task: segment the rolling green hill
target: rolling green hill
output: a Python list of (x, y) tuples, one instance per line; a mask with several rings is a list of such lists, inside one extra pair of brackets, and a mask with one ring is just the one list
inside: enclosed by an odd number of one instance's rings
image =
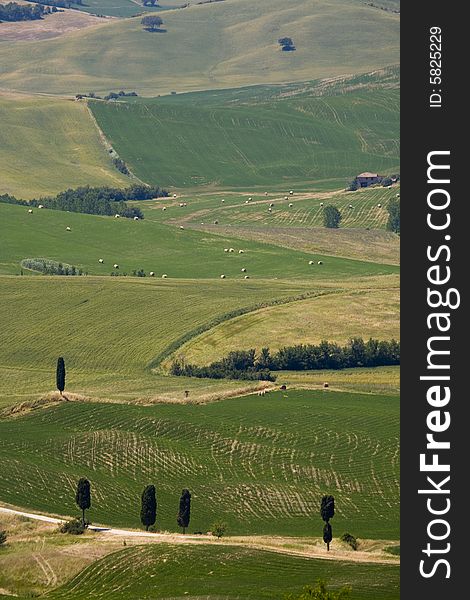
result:
[[(246, 268), (250, 278), (302, 278), (314, 285), (315, 280), (336, 279), (358, 276), (397, 273), (398, 267), (304, 253), (272, 245), (203, 233), (145, 220), (118, 219), (43, 209), (34, 209), (31, 215), (25, 206), (0, 204), (0, 229), (2, 240), (2, 252), (0, 272), (19, 274), (21, 260), (25, 258), (47, 258), (79, 267), (89, 274), (107, 275), (111, 273), (131, 275), (134, 270), (144, 269), (147, 274), (152, 270), (158, 278), (165, 274), (170, 278), (219, 279), (222, 274), (247, 284), (241, 269)], [(313, 270), (309, 263), (311, 259), (324, 261), (322, 266)], [(236, 251), (229, 253), (223, 250), (232, 247)], [(120, 269), (114, 269), (113, 264), (118, 264)], [(105, 262), (99, 263), (101, 257)]]
[(129, 184), (129, 179), (120, 174), (113, 166), (111, 161), (100, 141), (98, 132), (84, 104), (54, 98), (17, 96), (0, 96), (0, 162), (1, 166), (0, 194), (9, 193), (20, 198), (27, 198), (56, 193), (66, 188), (85, 184), (98, 185), (124, 186)]
[[(344, 586), (352, 586), (351, 600), (397, 600), (399, 596), (399, 569), (395, 566), (321, 561), (235, 547), (186, 547), (161, 544), (154, 546), (131, 548), (112, 554), (88, 568), (63, 587), (44, 596), (51, 599), (82, 600), (91, 598), (120, 600), (186, 598), (190, 600), (283, 600), (286, 594), (300, 592), (304, 584), (313, 584), (317, 578), (329, 579), (329, 588), (334, 589)], [(192, 565), (188, 570), (181, 565)]]
[[(135, 19), (114, 20), (94, 28), (82, 30), (47, 41), (0, 43), (0, 88), (57, 94), (74, 94), (78, 92), (107, 92), (113, 89), (135, 89), (142, 95), (152, 96), (173, 91), (188, 91), (305, 80), (370, 71), (399, 62), (399, 15), (376, 9), (356, 0), (289, 0), (226, 0), (163, 12), (165, 33), (151, 33), (143, 30), (139, 17)], [(293, 38), (297, 51), (281, 52), (277, 39), (285, 36)]]
[(180, 187), (213, 186), (217, 187), (279, 189), (279, 185), (302, 187), (316, 185), (317, 181), (329, 182), (331, 190), (346, 186), (357, 174), (366, 170), (387, 173), (399, 170), (399, 94), (397, 89), (362, 89), (347, 93), (349, 81), (334, 94), (327, 95), (321, 86), (311, 88), (310, 95), (295, 94), (303, 89), (289, 87), (283, 93), (275, 87), (270, 98), (269, 89), (237, 90), (219, 94), (210, 92), (118, 103), (91, 102), (90, 107), (106, 137), (139, 178), (150, 183)]
[(161, 530), (177, 531), (175, 515), (181, 488), (188, 487), (192, 493), (191, 530), (207, 531), (216, 519), (226, 520), (230, 534), (319, 535), (323, 526), (317, 512), (322, 494), (331, 493), (335, 496), (336, 506), (333, 528), (338, 535), (347, 530), (362, 538), (397, 539), (399, 535), (399, 444), (399, 399), (395, 396), (366, 395), (334, 392), (289, 390), (269, 393), (264, 397), (250, 396), (203, 405), (162, 405), (151, 406), (66, 402), (12, 419), (0, 420), (0, 458), (2, 466), (2, 486), (0, 500), (30, 509), (74, 515), (74, 483), (82, 475), (90, 478), (94, 498), (89, 516), (94, 523), (139, 527), (140, 491), (151, 481), (157, 486), (159, 503), (157, 527)]

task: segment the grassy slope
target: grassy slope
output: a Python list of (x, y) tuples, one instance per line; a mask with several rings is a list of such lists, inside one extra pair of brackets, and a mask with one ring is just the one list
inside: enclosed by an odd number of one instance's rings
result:
[(153, 481), (157, 486), (159, 502), (157, 527), (177, 531), (175, 515), (180, 490), (187, 486), (193, 494), (191, 530), (207, 531), (215, 519), (225, 519), (232, 534), (318, 535), (321, 530), (318, 508), (322, 493), (330, 492), (336, 497), (336, 510), (333, 526), (338, 535), (347, 530), (362, 538), (397, 539), (399, 534), (399, 470), (398, 455), (399, 401), (396, 396), (366, 395), (334, 392), (289, 390), (271, 393), (264, 397), (252, 396), (203, 405), (161, 405), (145, 407), (111, 404), (65, 403), (13, 419), (0, 421), (2, 484), (1, 500), (19, 506), (61, 514), (74, 514), (74, 484), (79, 476), (89, 476), (93, 489), (93, 507), (89, 515), (93, 522), (129, 526), (139, 526), (139, 495), (144, 485)]
[(232, 350), (255, 348), (259, 351), (263, 346), (267, 346), (272, 350), (294, 343), (318, 343), (325, 339), (343, 344), (351, 337), (361, 336), (365, 339), (372, 337), (383, 339), (399, 338), (399, 296), (398, 281), (386, 288), (358, 291), (347, 291), (337, 294), (322, 296), (286, 305), (270, 307), (232, 319), (195, 338), (179, 350), (177, 354), (183, 354), (188, 362), (199, 364), (203, 363), (207, 364), (218, 359)]
[[(186, 598), (193, 600), (211, 599), (216, 600), (282, 600), (287, 593), (299, 592), (304, 584), (314, 583), (317, 578), (328, 578), (332, 590), (349, 584), (354, 589), (350, 600), (397, 600), (399, 596), (399, 570), (396, 566), (378, 565), (361, 565), (324, 561), (318, 561), (279, 555), (274, 553), (229, 547), (173, 547), (168, 544), (150, 547), (130, 548), (106, 557), (82, 573), (65, 586), (47, 596), (54, 599), (81, 600), (91, 596), (102, 599), (125, 600), (143, 599)], [(181, 565), (192, 565), (188, 570)]]
[[(246, 267), (252, 278), (302, 278), (313, 284), (318, 280), (339, 279), (346, 277), (395, 273), (399, 269), (391, 265), (382, 265), (333, 257), (315, 256), (252, 241), (243, 241), (179, 228), (144, 219), (139, 221), (40, 209), (35, 209), (31, 215), (26, 207), (0, 204), (0, 228), (2, 239), (2, 253), (0, 273), (19, 273), (21, 259), (40, 257), (53, 259), (80, 267), (89, 274), (108, 275), (114, 270), (112, 265), (119, 264), (119, 273), (131, 273), (142, 268), (148, 273), (153, 270), (159, 278), (164, 272), (169, 278), (218, 279), (222, 273), (229, 278), (243, 279), (241, 268)], [(321, 258), (324, 262), (322, 269), (312, 270), (308, 263), (311, 258)], [(237, 251), (233, 253), (223, 252), (226, 247), (232, 247)], [(239, 254), (238, 249), (243, 249), (245, 254)], [(103, 265), (98, 262), (99, 258), (103, 258)]]
[[(59, 94), (116, 89), (135, 89), (145, 95), (182, 91), (303, 80), (369, 71), (387, 65), (398, 63), (398, 44), (399, 16), (369, 7), (354, 0), (292, 0), (287, 3), (283, 0), (228, 0), (164, 13), (166, 33), (150, 33), (143, 30), (139, 18), (114, 22), (44, 42), (17, 42), (13, 44), (0, 44), (1, 87), (35, 92), (40, 91)], [(284, 36), (293, 37), (297, 52), (281, 52), (277, 40)]]
[(29, 198), (43, 194), (57, 193), (67, 187), (87, 184), (96, 185), (113, 185), (122, 186), (128, 184), (129, 178), (124, 177), (116, 170), (100, 142), (98, 133), (84, 105), (65, 100), (48, 98), (29, 98), (21, 96), (0, 96), (0, 163), (2, 167), (0, 182), (0, 194), (9, 193), (22, 198)]
[[(332, 189), (346, 184), (365, 169), (383, 173), (398, 170), (399, 158), (399, 102), (398, 91), (393, 89), (358, 91), (344, 94), (344, 89), (331, 96), (258, 99), (259, 93), (256, 87), (250, 98), (248, 90), (235, 90), (232, 94), (218, 95), (211, 92), (126, 103), (91, 102), (90, 106), (101, 128), (116, 149), (140, 179), (165, 186), (188, 187), (214, 185), (220, 187), (275, 186), (314, 185), (316, 181), (331, 181)], [(245, 98), (240, 103), (239, 92), (244, 92)]]

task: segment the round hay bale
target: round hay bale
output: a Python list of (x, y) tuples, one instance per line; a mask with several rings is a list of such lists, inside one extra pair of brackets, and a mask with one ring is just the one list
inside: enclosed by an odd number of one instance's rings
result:
[(284, 200), (288, 200), (288, 196), (286, 196), (285, 195)]
[(154, 277), (155, 275), (155, 274), (152, 270), (149, 274), (150, 277)]
[(268, 196), (268, 192), (266, 190), (265, 195), (266, 196)]
[(249, 204), (249, 201), (247, 200), (246, 199), (245, 204)]
[(314, 263), (313, 259), (312, 261), (311, 259), (308, 264), (311, 265), (315, 264)]
[(113, 266), (115, 269), (119, 269), (119, 265), (115, 263)]
[(179, 205), (179, 207), (183, 207), (184, 205), (184, 203), (180, 202)]
[(225, 199), (222, 199), (221, 202), (224, 203), (225, 201)]
[(44, 207), (44, 205), (40, 204), (38, 206), (39, 209), (43, 209)]
[(234, 252), (234, 248), (229, 248), (229, 253), (233, 253)]
[(349, 209), (353, 209), (353, 205), (351, 203), (349, 206)]
[(162, 278), (164, 278), (164, 279), (168, 277), (167, 274), (162, 274)]
[(241, 272), (245, 273), (247, 269), (246, 268), (242, 268), (241, 271)]
[(324, 205), (324, 204), (322, 201), (320, 204), (320, 207), (323, 207)]
[(29, 214), (32, 214), (33, 212), (32, 208), (31, 210), (30, 208), (28, 211)]
[(228, 248), (224, 248), (224, 252), (228, 253), (229, 251), (229, 249)]
[(115, 218), (120, 218), (120, 215), (119, 214), (115, 214)]
[(181, 225), (179, 226), (180, 230), (184, 230), (184, 226)]
[(268, 209), (268, 212), (272, 212), (272, 208), (270, 206)]
[(293, 190), (290, 190), (289, 194), (292, 195), (294, 194)]
[(323, 261), (318, 261), (317, 264), (319, 265), (323, 265)]
[(167, 207), (165, 206), (161, 209), (164, 211), (168, 210), (167, 209)]
[(245, 274), (244, 279), (249, 279), (250, 278), (247, 274), (246, 276)]
[(289, 203), (289, 207), (292, 208), (293, 207), (293, 203)]
[(133, 220), (136, 221), (140, 220), (139, 219), (139, 217), (138, 216), (134, 216)]
[(324, 382), (323, 386), (324, 388), (328, 388), (329, 387), (329, 383), (328, 382)]
[(396, 197), (400, 197), (400, 193), (396, 193)]
[(377, 206), (379, 208), (383, 207), (382, 206), (380, 202)]
[(243, 254), (244, 252), (244, 250), (240, 249), (239, 252), (239, 254)]
[(275, 204), (271, 202), (269, 205), (271, 207), (275, 206), (273, 205)]
[(227, 277), (223, 274), (221, 275), (220, 276), (221, 279), (225, 279)]
[(71, 231), (71, 229), (68, 225), (66, 228), (66, 231)]
[(173, 194), (173, 198), (177, 198), (177, 194)]
[(100, 265), (101, 264), (105, 263), (104, 262), (104, 261), (101, 257), (99, 260)]
[(248, 200), (251, 201), (254, 199), (251, 197), (250, 196)]
[(220, 222), (217, 220), (215, 220), (214, 223), (216, 225)]

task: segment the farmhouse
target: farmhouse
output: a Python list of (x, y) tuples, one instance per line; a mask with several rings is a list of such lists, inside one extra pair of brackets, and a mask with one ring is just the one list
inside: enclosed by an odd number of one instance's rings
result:
[(365, 172), (357, 175), (356, 180), (360, 187), (367, 187), (371, 185), (381, 183), (384, 178), (376, 173)]

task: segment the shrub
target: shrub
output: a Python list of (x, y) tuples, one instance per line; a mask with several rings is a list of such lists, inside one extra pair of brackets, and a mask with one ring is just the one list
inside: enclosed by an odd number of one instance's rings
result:
[(213, 536), (218, 538), (219, 539), (225, 534), (227, 527), (226, 523), (218, 521), (213, 524), (211, 528)]
[(4, 545), (6, 543), (7, 539), (7, 534), (5, 530), (0, 530), (0, 546)]
[(358, 546), (358, 542), (356, 538), (352, 535), (349, 533), (343, 533), (340, 538), (343, 542), (347, 543), (353, 550), (357, 550)]
[(332, 205), (327, 205), (323, 211), (323, 223), (324, 227), (329, 228), (338, 228), (341, 221), (342, 217), (341, 213), (337, 207)]
[(64, 522), (59, 528), (60, 533), (65, 533), (73, 535), (82, 535), (85, 531), (85, 527), (79, 518), (76, 518), (69, 521)]

